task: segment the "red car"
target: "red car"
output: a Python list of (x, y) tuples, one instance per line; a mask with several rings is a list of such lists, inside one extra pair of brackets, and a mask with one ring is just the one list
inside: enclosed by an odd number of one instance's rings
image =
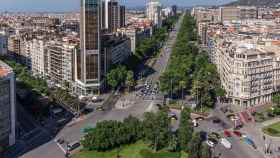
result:
[(233, 132), (237, 137), (241, 137), (242, 135), (242, 133), (238, 131), (233, 131)]
[(227, 130), (224, 130), (224, 135), (227, 137), (231, 137), (231, 133)]

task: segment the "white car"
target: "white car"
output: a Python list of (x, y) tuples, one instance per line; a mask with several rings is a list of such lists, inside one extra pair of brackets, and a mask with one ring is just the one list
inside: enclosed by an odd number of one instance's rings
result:
[(209, 140), (207, 140), (206, 143), (209, 147), (213, 148), (215, 144), (213, 144), (215, 143)]
[(196, 119), (192, 120), (192, 122), (194, 127), (198, 127), (198, 123)]
[(221, 140), (221, 144), (227, 149), (231, 149), (232, 147), (231, 143), (225, 138), (222, 138)]

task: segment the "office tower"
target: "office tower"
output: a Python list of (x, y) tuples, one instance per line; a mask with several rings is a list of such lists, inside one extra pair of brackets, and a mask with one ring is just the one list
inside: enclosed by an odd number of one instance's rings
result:
[(0, 121), (0, 153), (7, 148), (12, 145), (15, 144), (15, 128), (16, 119), (15, 98), (15, 76), (12, 70), (8, 65), (1, 61), (0, 62)]
[(100, 34), (101, 20), (100, 16), (101, 10), (101, 0), (81, 0), (80, 25), (80, 51), (77, 52), (76, 61), (76, 70), (77, 68), (76, 77), (76, 93), (80, 95), (87, 95), (92, 94), (99, 93), (102, 86), (102, 73), (100, 68), (101, 64), (100, 43)]
[(117, 1), (116, 0), (112, 0), (108, 2), (108, 31), (111, 32), (116, 32), (120, 25), (120, 16), (119, 11), (120, 13), (119, 6), (119, 5)]
[(120, 27), (125, 27), (126, 23), (126, 19), (125, 21), (126, 15), (126, 9), (124, 5), (121, 5), (120, 8)]
[(162, 22), (161, 19), (161, 5), (159, 1), (157, 0), (149, 0), (148, 4), (147, 2), (146, 14), (147, 18), (152, 21), (153, 21), (153, 23), (159, 27), (160, 27)]

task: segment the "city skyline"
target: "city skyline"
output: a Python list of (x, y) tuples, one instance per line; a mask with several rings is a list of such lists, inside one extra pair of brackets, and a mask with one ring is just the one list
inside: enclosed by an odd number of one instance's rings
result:
[[(79, 10), (79, 6), (80, 0), (58, 0), (60, 1), (50, 0), (46, 1), (40, 0), (9, 0), (7, 1), (1, 2), (0, 11), (22, 12), (30, 12), (51, 11), (77, 11)], [(188, 1), (184, 0), (161, 0), (159, 1), (165, 5), (169, 5), (176, 4), (182, 6), (206, 5), (216, 5), (226, 3), (233, 1), (234, 0), (192, 0)], [(145, 3), (143, 3), (143, 0), (119, 0), (120, 2), (128, 7), (144, 7)], [(55, 5), (52, 4), (57, 4)]]

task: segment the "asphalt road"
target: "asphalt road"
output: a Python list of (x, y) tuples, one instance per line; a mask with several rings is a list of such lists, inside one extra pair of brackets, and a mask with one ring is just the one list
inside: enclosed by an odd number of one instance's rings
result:
[[(98, 121), (107, 120), (122, 120), (130, 115), (132, 115), (141, 118), (144, 112), (151, 110), (155, 100), (144, 100), (141, 98), (133, 97), (136, 98), (133, 106), (123, 109), (116, 109), (112, 106), (117, 100), (118, 96), (113, 96), (113, 98), (107, 103), (111, 105), (106, 111), (95, 111), (91, 113), (81, 120), (70, 124), (62, 129), (57, 135), (56, 137), (44, 144), (20, 156), (22, 158), (65, 158), (65, 145), (59, 145), (53, 140), (61, 138), (68, 142), (78, 141), (82, 137), (82, 133), (81, 129), (85, 127), (90, 126), (94, 127)], [(169, 33), (169, 37), (164, 47), (163, 46), (163, 51), (160, 56), (155, 63), (152, 68), (154, 69), (154, 73), (153, 73), (146, 78), (154, 83), (159, 79), (160, 73), (164, 71), (168, 63), (169, 58), (171, 53), (171, 48), (175, 41), (176, 40), (177, 32), (180, 28), (181, 21), (183, 16), (181, 16), (180, 20), (176, 25), (176, 29)]]
[[(232, 149), (226, 149), (221, 143), (217, 144), (213, 150), (214, 156), (216, 156), (220, 158), (264, 158), (260, 152), (247, 144), (238, 137), (237, 136), (233, 136), (229, 138), (227, 138), (230, 142), (232, 145)], [(212, 118), (208, 119), (199, 122), (199, 127), (195, 128), (196, 131), (204, 131), (209, 133), (213, 132), (220, 133), (222, 137), (224, 129), (227, 129), (231, 131), (232, 127), (233, 127), (233, 123), (227, 119), (224, 113), (223, 113), (218, 109), (221, 105), (217, 105), (219, 106), (212, 112), (211, 117), (215, 118), (219, 118), (223, 123), (216, 124), (212, 122)]]

